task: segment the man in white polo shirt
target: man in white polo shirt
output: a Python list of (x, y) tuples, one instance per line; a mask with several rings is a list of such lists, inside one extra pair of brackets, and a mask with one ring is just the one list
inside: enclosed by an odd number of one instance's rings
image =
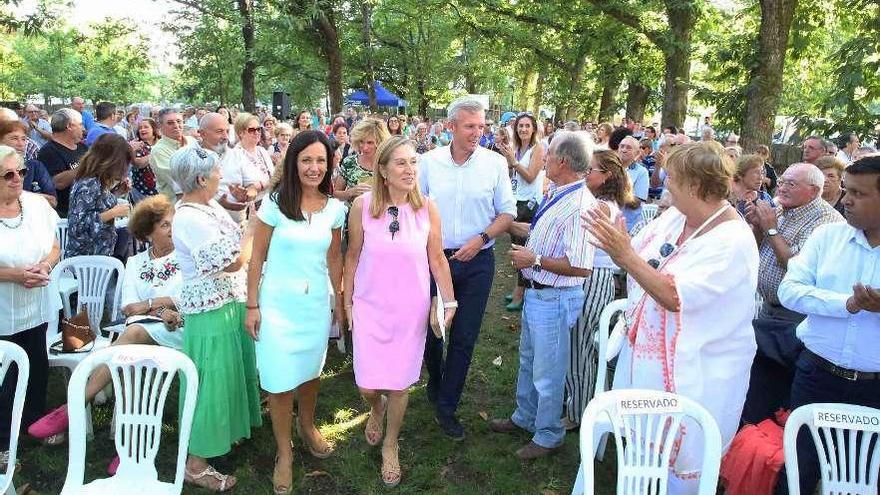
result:
[(517, 212), (505, 160), (501, 155), (478, 146), (485, 124), (485, 109), (479, 101), (466, 97), (454, 101), (447, 110), (453, 139), (448, 146), (442, 146), (421, 155), (419, 177), (421, 191), (436, 202), (442, 221), (443, 248), (449, 260), (458, 307), (452, 326), (447, 333), (449, 339), (445, 360), (443, 356), (443, 342), (428, 331), (424, 361), (429, 372), (428, 396), (436, 405), (436, 420), (445, 434), (455, 440), (464, 439), (464, 429), (455, 416), (480, 328), (495, 270), (493, 247), (495, 237), (507, 230)]

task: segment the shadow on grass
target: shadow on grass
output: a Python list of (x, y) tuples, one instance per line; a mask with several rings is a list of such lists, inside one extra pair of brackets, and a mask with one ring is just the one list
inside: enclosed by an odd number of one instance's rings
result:
[[(501, 240), (496, 248), (497, 270), (493, 287), (459, 412), (468, 437), (462, 442), (449, 441), (440, 431), (433, 419), (433, 410), (425, 395), (425, 372), (422, 380), (413, 387), (400, 440), (400, 460), (404, 478), (397, 488), (388, 491), (382, 484), (379, 471), (381, 463), (380, 448), (367, 445), (363, 431), (369, 408), (360, 400), (354, 381), (350, 354), (342, 355), (331, 345), (321, 384), (317, 414), (320, 431), (337, 447), (334, 456), (325, 460), (314, 459), (303, 449), (302, 442), (295, 438), (294, 494), (350, 495), (394, 493), (405, 494), (533, 494), (546, 495), (570, 493), (579, 461), (577, 433), (570, 433), (562, 450), (551, 457), (529, 462), (520, 461), (512, 454), (530, 439), (525, 435), (500, 435), (489, 432), (487, 419), (507, 416), (513, 411), (518, 358), (519, 314), (504, 311), (504, 296), (512, 287), (514, 273), (508, 262), (506, 240)], [(272, 493), (271, 479), (275, 454), (275, 446), (267, 413), (263, 426), (253, 431), (251, 437), (227, 455), (211, 461), (222, 472), (232, 473), (239, 479), (234, 493), (253, 495)], [(16, 478), (17, 486), (28, 482), (41, 493), (59, 494), (66, 474), (68, 446), (42, 446), (23, 435), (19, 453), (23, 468)], [(115, 452), (109, 426), (112, 414), (112, 402), (94, 408), (96, 438), (88, 443), (86, 477), (92, 479), (106, 476), (106, 468)], [(177, 448), (177, 394), (173, 392), (166, 403), (163, 441), (157, 460), (160, 476), (167, 480), (173, 479)], [(596, 466), (597, 492), (604, 495), (615, 492), (614, 446), (609, 446), (605, 462)], [(49, 406), (54, 407), (65, 400), (65, 385), (61, 374), (53, 371), (50, 378)], [(185, 486), (184, 494), (211, 493), (206, 490)], [(492, 364), (500, 355), (501, 365)]]

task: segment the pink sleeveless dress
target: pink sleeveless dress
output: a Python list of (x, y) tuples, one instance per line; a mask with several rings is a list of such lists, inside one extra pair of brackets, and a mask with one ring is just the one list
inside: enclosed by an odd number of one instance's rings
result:
[(389, 227), (394, 218), (386, 211), (378, 220), (369, 214), (370, 192), (363, 195), (363, 212), (362, 216), (364, 239), (354, 280), (353, 301), (353, 353), (355, 378), (358, 386), (369, 389), (404, 390), (418, 381), (423, 358), (430, 306), (430, 274), (427, 252), (427, 244), (430, 227), (428, 207), (424, 206), (415, 212), (408, 203), (398, 207), (399, 230), (392, 236)]

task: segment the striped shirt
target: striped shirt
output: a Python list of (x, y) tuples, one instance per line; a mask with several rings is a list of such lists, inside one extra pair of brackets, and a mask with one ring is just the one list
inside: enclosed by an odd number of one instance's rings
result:
[[(588, 236), (580, 216), (581, 211), (592, 205), (596, 200), (581, 180), (550, 190), (536, 213), (540, 216), (530, 232), (526, 245), (529, 250), (546, 258), (567, 258), (573, 268), (592, 269), (596, 249), (588, 242)], [(522, 270), (523, 277), (539, 283), (556, 287), (566, 287), (582, 285), (586, 277), (563, 276), (544, 269), (536, 271), (529, 267)], [(552, 204), (553, 196), (564, 194), (559, 200)], [(564, 191), (578, 188), (566, 195)]]

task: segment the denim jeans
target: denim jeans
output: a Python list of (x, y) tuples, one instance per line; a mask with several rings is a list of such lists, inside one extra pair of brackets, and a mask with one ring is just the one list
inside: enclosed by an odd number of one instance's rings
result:
[(585, 296), (581, 285), (565, 288), (527, 289), (525, 293), (519, 353), (520, 361), (517, 383), (516, 398), (517, 407), (511, 418), (513, 422), (522, 428), (534, 433), (533, 442), (549, 449), (563, 444), (565, 432), (561, 422), (564, 397), (564, 390), (570, 350), (570, 330), (575, 325), (580, 314)]
[(478, 253), (472, 260), (465, 262), (454, 260), (449, 261), (455, 295), (459, 305), (452, 323), (446, 334), (448, 339), (445, 360), (443, 356), (444, 342), (428, 330), (425, 351), (425, 364), (429, 374), (428, 385), (437, 395), (436, 411), (439, 416), (453, 416), (458, 407), (480, 329), (494, 276), (495, 266), (493, 248), (487, 248)]

